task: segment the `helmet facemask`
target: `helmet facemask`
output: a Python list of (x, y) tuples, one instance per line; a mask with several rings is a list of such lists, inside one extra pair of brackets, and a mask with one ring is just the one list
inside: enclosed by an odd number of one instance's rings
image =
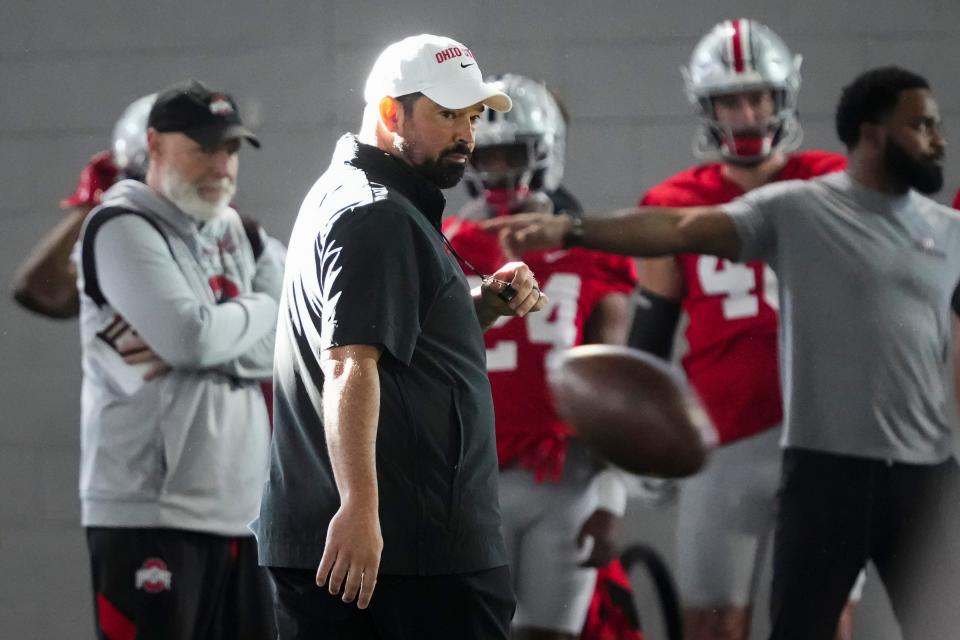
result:
[(481, 191), (485, 200), (493, 207), (512, 207), (526, 200), (532, 191), (539, 190), (542, 186), (542, 176), (547, 163), (546, 155), (543, 150), (542, 140), (529, 136), (519, 138), (517, 142), (476, 147), (470, 161), (470, 171)]
[(505, 74), (489, 80), (513, 100), (513, 109), (509, 112), (501, 113), (488, 110), (483, 113), (475, 128), (476, 145), (465, 174), (465, 184), (471, 196), (485, 201), (489, 213), (511, 212), (536, 205), (542, 211), (542, 202), (549, 202), (549, 193), (558, 187), (562, 176), (565, 134), (565, 121), (561, 110), (554, 97), (542, 83), (517, 74)]
[(698, 157), (720, 156), (724, 162), (741, 166), (755, 166), (764, 162), (777, 150), (786, 151), (796, 149), (802, 136), (795, 111), (786, 107), (784, 91), (772, 89), (770, 93), (774, 104), (774, 113), (764, 121), (750, 126), (739, 127), (721, 122), (716, 113), (715, 96), (724, 94), (711, 95), (700, 100), (700, 109), (702, 114), (700, 135), (695, 147)]

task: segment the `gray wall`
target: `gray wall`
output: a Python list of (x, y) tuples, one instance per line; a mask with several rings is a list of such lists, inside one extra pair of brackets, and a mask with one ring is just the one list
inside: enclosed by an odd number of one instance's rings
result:
[[(31, 245), (58, 219), (57, 200), (72, 190), (78, 170), (89, 155), (106, 146), (114, 119), (132, 99), (190, 75), (233, 91), (264, 141), (262, 152), (243, 152), (238, 204), (244, 212), (259, 217), (273, 234), (286, 239), (302, 195), (327, 161), (334, 139), (359, 121), (361, 83), (378, 49), (403, 35), (426, 31), (456, 36), (474, 49), (485, 72), (517, 71), (543, 78), (559, 92), (572, 112), (567, 183), (591, 210), (631, 204), (643, 189), (690, 163), (691, 113), (683, 97), (678, 71), (699, 35), (719, 19), (744, 15), (762, 20), (779, 32), (805, 59), (801, 105), (808, 146), (839, 149), (831, 130), (831, 111), (842, 84), (867, 66), (896, 62), (929, 75), (947, 121), (955, 120), (960, 108), (960, 86), (952, 80), (959, 49), (960, 4), (954, 0), (845, 0), (639, 1), (471, 2), (412, 0), (390, 3), (367, 0), (144, 2), (140, 0), (4, 0), (0, 28), (0, 173), (3, 177), (0, 226), (7, 248), (0, 256), (0, 271), (6, 282)], [(76, 324), (41, 320), (15, 307), (5, 296), (0, 303), (0, 408), (0, 638), (92, 638), (88, 571), (77, 500), (79, 376)], [(632, 535), (650, 539), (669, 552), (673, 513), (634, 510)], [(893, 638), (882, 597), (870, 588), (858, 638)], [(950, 164), (948, 185), (960, 184), (957, 164)]]

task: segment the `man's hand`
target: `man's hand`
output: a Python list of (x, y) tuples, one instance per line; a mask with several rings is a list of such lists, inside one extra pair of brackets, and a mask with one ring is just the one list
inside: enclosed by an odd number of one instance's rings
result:
[(577, 537), (577, 544), (582, 547), (586, 542), (588, 537), (592, 539), (593, 543), (590, 556), (580, 565), (586, 567), (599, 567), (604, 566), (618, 557), (620, 550), (620, 537), (617, 516), (604, 509), (598, 509), (584, 522)]
[(565, 238), (572, 228), (574, 220), (567, 214), (556, 215), (541, 213), (523, 213), (489, 219), (479, 223), (484, 230), (498, 235), (505, 252), (510, 256), (519, 256), (528, 251), (562, 246)]
[(378, 513), (376, 504), (352, 504), (348, 502), (342, 505), (330, 522), (323, 554), (316, 575), (316, 582), (319, 587), (328, 584), (329, 594), (336, 595), (343, 590), (342, 599), (347, 604), (357, 599), (358, 609), (365, 609), (370, 603), (376, 584), (383, 545)]
[(548, 298), (540, 289), (532, 271), (522, 262), (511, 262), (501, 267), (479, 287), (472, 291), (481, 325), (487, 328), (501, 316), (516, 316), (523, 317), (529, 313), (541, 310), (548, 303)]
[(116, 342), (116, 349), (126, 363), (131, 365), (144, 363), (148, 363), (152, 365), (143, 376), (144, 381), (150, 381), (172, 370), (171, 365), (158, 356), (135, 331), (131, 329), (123, 334)]

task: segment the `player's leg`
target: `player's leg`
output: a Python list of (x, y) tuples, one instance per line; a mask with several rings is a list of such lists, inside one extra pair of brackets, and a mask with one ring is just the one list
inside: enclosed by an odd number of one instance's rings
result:
[(535, 500), (526, 505), (526, 509), (536, 509), (539, 517), (525, 529), (519, 548), (520, 561), (514, 579), (517, 586), (517, 611), (514, 618), (515, 638), (527, 640), (558, 640), (578, 637), (583, 627), (596, 582), (596, 570), (579, 566), (587, 558), (589, 550), (578, 545), (577, 539), (581, 526), (596, 507), (596, 495), (591, 482), (596, 469), (594, 463), (583, 450), (573, 444), (568, 453), (563, 475), (558, 483), (530, 484), (537, 494)]
[(524, 534), (539, 517), (542, 507), (538, 499), (537, 487), (534, 483), (532, 475), (529, 471), (518, 467), (512, 467), (500, 471), (498, 493), (501, 514), (502, 528), (507, 555), (507, 559), (511, 574), (512, 588), (518, 594), (518, 576), (524, 572), (523, 558), (519, 555)]
[(206, 563), (206, 547), (198, 543), (194, 533), (168, 529), (87, 528), (88, 548), (90, 552), (95, 603), (95, 615), (98, 637), (104, 640), (127, 636), (143, 640), (173, 638), (193, 638), (202, 622), (202, 586)]
[(773, 522), (774, 505), (780, 467), (779, 427), (729, 444), (713, 451), (704, 471), (681, 484), (677, 529), (677, 579), (684, 610), (685, 636), (687, 640), (745, 640), (749, 633), (752, 597)]
[(858, 574), (866, 562), (870, 544), (873, 515), (871, 497), (874, 489), (873, 478), (877, 462), (868, 459), (834, 455), (788, 448), (784, 453), (774, 545), (773, 583), (771, 593), (771, 640), (831, 640), (836, 632), (838, 621)]
[(956, 637), (960, 624), (960, 608), (954, 604), (955, 595), (960, 589), (960, 470), (951, 458), (947, 463), (930, 467), (915, 465), (893, 465), (885, 469), (885, 489), (876, 509), (882, 513), (875, 549), (874, 562), (887, 590), (894, 612), (900, 623), (905, 640)]

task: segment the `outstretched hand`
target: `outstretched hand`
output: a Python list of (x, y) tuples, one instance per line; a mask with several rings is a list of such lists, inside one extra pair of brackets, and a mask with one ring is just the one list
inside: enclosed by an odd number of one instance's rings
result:
[(523, 213), (506, 216), (502, 216), (482, 221), (478, 224), (486, 231), (497, 234), (506, 254), (510, 256), (519, 256), (528, 251), (552, 248), (562, 246), (564, 239), (572, 227), (572, 218), (567, 215), (557, 215), (542, 213)]

